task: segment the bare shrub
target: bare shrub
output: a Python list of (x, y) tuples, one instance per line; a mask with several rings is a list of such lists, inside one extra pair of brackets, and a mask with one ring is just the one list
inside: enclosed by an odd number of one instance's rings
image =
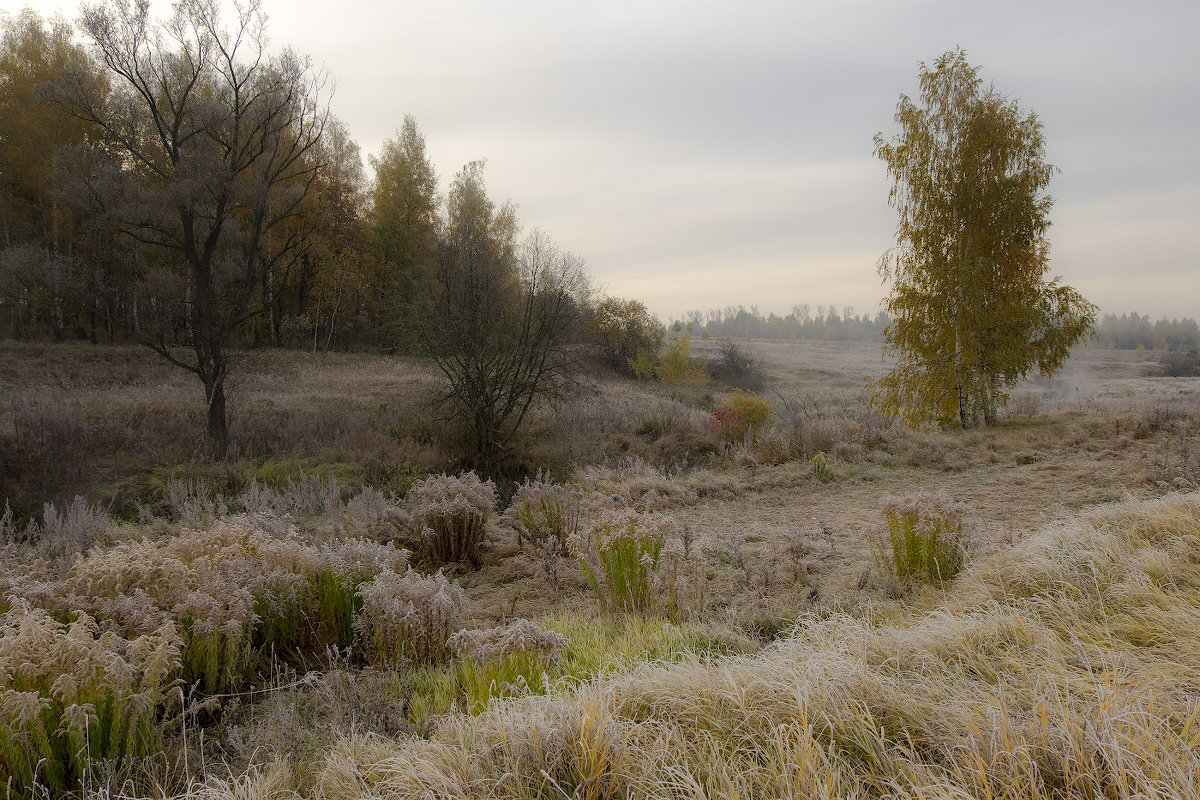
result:
[(76, 496), (73, 501), (60, 512), (52, 502), (43, 504), (42, 522), (31, 521), (23, 531), (15, 522), (12, 510), (6, 501), (4, 512), (0, 516), (0, 545), (31, 545), (43, 555), (52, 559), (67, 558), (86, 551), (95, 543), (104, 539), (111, 528), (109, 519), (102, 510), (89, 504), (82, 496)]
[(1159, 359), (1161, 374), (1168, 377), (1191, 377), (1200, 376), (1200, 350), (1194, 347), (1188, 350), (1173, 351), (1166, 353)]
[(339, 518), (342, 510), (341, 489), (332, 475), (324, 479), (316, 475), (305, 476), (302, 472), (298, 479), (289, 479), (285, 485), (277, 489), (253, 483), (235, 499), (234, 504), (244, 511), (252, 513), (273, 513), (280, 516), (288, 515), (299, 518), (323, 515), (332, 519)]
[(13, 513), (10, 505), (6, 500), (4, 512), (0, 517), (0, 545), (6, 546), (15, 543), (19, 537), (18, 528), (13, 519)]
[(765, 373), (760, 362), (745, 344), (734, 339), (723, 339), (718, 346), (718, 357), (709, 364), (709, 371), (712, 376), (728, 385), (747, 390), (760, 390), (765, 382)]
[(43, 508), (43, 522), (41, 528), (28, 537), (51, 557), (62, 557), (84, 552), (109, 531), (109, 519), (101, 509), (91, 506), (82, 496), (76, 496), (69, 506), (59, 513), (53, 503), (46, 503)]
[(1200, 443), (1200, 426), (1192, 416), (1184, 414), (1171, 418), (1167, 412), (1156, 409), (1155, 416), (1162, 419), (1156, 423), (1160, 434), (1159, 446), (1151, 461), (1152, 467), (1147, 477), (1152, 484), (1161, 490), (1174, 491), (1200, 489), (1200, 454), (1196, 450)]
[(166, 502), (173, 518), (185, 527), (203, 527), (228, 512), (227, 506), (221, 494), (210, 498), (207, 484), (199, 479), (172, 478), (167, 483), (165, 488)]
[(542, 231), (532, 230), (519, 245), (514, 238), (512, 205), (496, 208), (486, 195), (481, 162), (472, 162), (456, 175), (448, 192), (446, 223), (421, 290), (422, 297), (411, 320), (417, 345), (436, 362), (448, 381), (441, 399), (452, 419), (461, 424), (471, 464), (500, 476), (511, 462), (513, 446), (533, 404), (559, 395), (574, 380), (577, 335), (590, 289), (583, 260), (558, 248)]
[(385, 666), (409, 663), (426, 664), (441, 662), (448, 655), (447, 641), (461, 619), (465, 598), (463, 590), (440, 572), (432, 575), (422, 575), (409, 567), (403, 577), (390, 570), (382, 572), (371, 581), (358, 586), (358, 593), (362, 600), (362, 612), (358, 624), (372, 660)]
[(434, 562), (440, 564), (464, 561), (477, 565), (487, 523), (496, 503), (496, 487), (491, 480), (483, 481), (472, 471), (458, 476), (440, 475), (418, 481), (409, 492), (406, 503), (414, 524), (420, 527), (423, 544), (428, 555)]

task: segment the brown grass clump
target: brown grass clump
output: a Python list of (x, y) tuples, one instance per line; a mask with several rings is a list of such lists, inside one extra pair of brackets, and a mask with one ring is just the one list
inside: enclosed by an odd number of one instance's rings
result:
[(567, 638), (561, 634), (544, 630), (529, 620), (519, 619), (509, 624), (481, 630), (460, 630), (449, 638), (448, 645), (456, 656), (483, 662), (502, 659), (528, 653), (542, 656), (554, 660), (567, 645)]
[(966, 504), (955, 500), (944, 490), (936, 493), (923, 491), (901, 497), (886, 494), (882, 500), (883, 512), (886, 523), (886, 542), (879, 545), (877, 562), (903, 586), (908, 586), (917, 581), (927, 581), (940, 587), (957, 575), (963, 566), (965, 553), (962, 537), (963, 516), (970, 510)]
[(644, 512), (666, 511), (677, 508), (694, 506), (706, 500), (731, 499), (745, 492), (746, 486), (739, 476), (725, 471), (701, 468), (682, 470), (654, 465), (639, 458), (629, 458), (610, 466), (581, 467), (577, 472), (582, 485), (595, 494), (608, 497), (612, 505), (631, 507)]
[(351, 739), (327, 755), (321, 783), (324, 798), (461, 796), (466, 797), (860, 797), (1195, 798), (1200, 765), (1200, 645), (1194, 634), (1200, 620), (1195, 599), (1200, 583), (1200, 495), (1192, 494), (1074, 518), (967, 569), (955, 584), (955, 605), (884, 626), (838, 614), (802, 621), (790, 636), (759, 657), (648, 666), (553, 696), (499, 704), (478, 718), (447, 718), (431, 739), (385, 743)]
[(509, 624), (481, 630), (461, 630), (449, 638), (448, 645), (455, 656), (454, 676), (464, 700), (464, 706), (472, 713), (480, 713), (498, 698), (528, 694), (532, 690), (544, 690), (549, 682), (547, 672), (560, 664), (563, 652), (569, 644), (565, 635), (547, 630), (526, 619), (518, 619)]
[(587, 581), (605, 611), (631, 613), (661, 613), (678, 622), (686, 607), (698, 613), (704, 606), (704, 553), (698, 544), (694, 545), (687, 533), (663, 515), (625, 508), (604, 510), (591, 525), (585, 537), (577, 538), (573, 546)]
[(414, 524), (419, 526), (426, 552), (436, 565), (467, 560), (476, 565), (484, 539), (486, 525), (496, 505), (496, 486), (491, 480), (483, 481), (472, 471), (458, 476), (438, 475), (418, 481), (409, 492), (406, 502)]
[(364, 637), (370, 644), (370, 658), (383, 665), (428, 664), (443, 661), (450, 652), (447, 642), (461, 620), (465, 596), (461, 588), (439, 572), (433, 575), (423, 575), (410, 568), (402, 577), (391, 571), (384, 571), (357, 589), (363, 603), (360, 624)]

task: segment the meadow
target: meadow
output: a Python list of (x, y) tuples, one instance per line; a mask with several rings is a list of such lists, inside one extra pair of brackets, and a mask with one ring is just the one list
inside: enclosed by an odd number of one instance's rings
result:
[[(504, 486), (457, 474), (457, 434), (433, 404), (440, 378), (427, 364), (394, 356), (256, 351), (241, 355), (230, 389), (232, 453), (227, 464), (207, 464), (197, 452), (203, 423), (199, 386), (141, 349), (0, 343), (0, 477), (12, 507), (3, 519), (0, 775), (14, 796), (599, 797), (1195, 797), (1200, 775), (1200, 605), (1200, 379), (1163, 377), (1154, 353), (1081, 348), (1056, 377), (1019, 386), (1000, 426), (984, 430), (908, 429), (871, 411), (865, 382), (885, 372), (878, 344), (754, 341), (755, 385), (775, 415), (762, 429), (731, 438), (713, 421), (734, 388), (717, 382), (680, 389), (594, 372), (559, 402), (538, 408), (519, 450), (527, 478)], [(692, 356), (716, 362), (719, 342), (692, 341)]]

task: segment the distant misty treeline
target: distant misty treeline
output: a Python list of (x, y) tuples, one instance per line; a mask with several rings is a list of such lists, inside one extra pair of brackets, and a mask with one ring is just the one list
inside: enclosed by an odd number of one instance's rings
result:
[(1200, 349), (1200, 328), (1195, 320), (1188, 318), (1162, 318), (1155, 322), (1148, 316), (1132, 312), (1128, 314), (1106, 314), (1101, 317), (1096, 328), (1096, 336), (1099, 346), (1111, 349), (1147, 349), (1187, 353)]
[[(693, 310), (667, 323), (672, 332), (713, 338), (822, 340), (827, 341), (882, 341), (882, 333), (891, 321), (885, 311), (878, 311), (875, 315), (857, 314), (852, 306), (816, 305), (798, 304), (786, 315), (764, 314), (756, 307), (733, 306), (705, 311)], [(1161, 318), (1155, 322), (1150, 316), (1132, 312), (1127, 314), (1105, 314), (1098, 319), (1093, 345), (1109, 349), (1142, 349), (1186, 353), (1200, 349), (1200, 326), (1191, 318)]]
[(674, 332), (713, 338), (722, 338), (842, 341), (881, 341), (883, 332), (890, 320), (885, 312), (879, 311), (874, 316), (856, 313), (853, 306), (843, 306), (840, 310), (835, 306), (797, 304), (784, 316), (773, 313), (763, 315), (756, 306), (733, 306), (705, 311), (694, 310), (685, 313), (681, 319), (670, 321), (669, 327)]

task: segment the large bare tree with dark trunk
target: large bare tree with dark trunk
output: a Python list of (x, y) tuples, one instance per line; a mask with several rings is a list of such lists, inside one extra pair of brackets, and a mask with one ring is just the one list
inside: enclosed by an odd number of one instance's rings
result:
[(257, 0), (239, 8), (232, 28), (225, 28), (216, 0), (180, 0), (170, 21), (151, 20), (146, 0), (131, 3), (117, 1), (85, 6), (79, 25), (90, 38), (112, 81), (112, 90), (101, 105), (67, 79), (51, 89), (52, 100), (104, 131), (105, 141), (81, 147), (61, 159), (80, 199), (101, 209), (121, 232), (154, 255), (144, 260), (160, 269), (156, 285), (176, 288), (157, 298), (162, 320), (177, 320), (145, 332), (145, 342), (171, 362), (196, 374), (204, 385), (207, 407), (205, 432), (213, 457), (225, 459), (229, 443), (225, 390), (235, 335), (246, 320), (264, 307), (258, 302), (264, 270), (308, 244), (291, 230), (320, 171), (319, 144), (329, 118), (322, 74), (296, 53), (267, 54), (263, 15)]

